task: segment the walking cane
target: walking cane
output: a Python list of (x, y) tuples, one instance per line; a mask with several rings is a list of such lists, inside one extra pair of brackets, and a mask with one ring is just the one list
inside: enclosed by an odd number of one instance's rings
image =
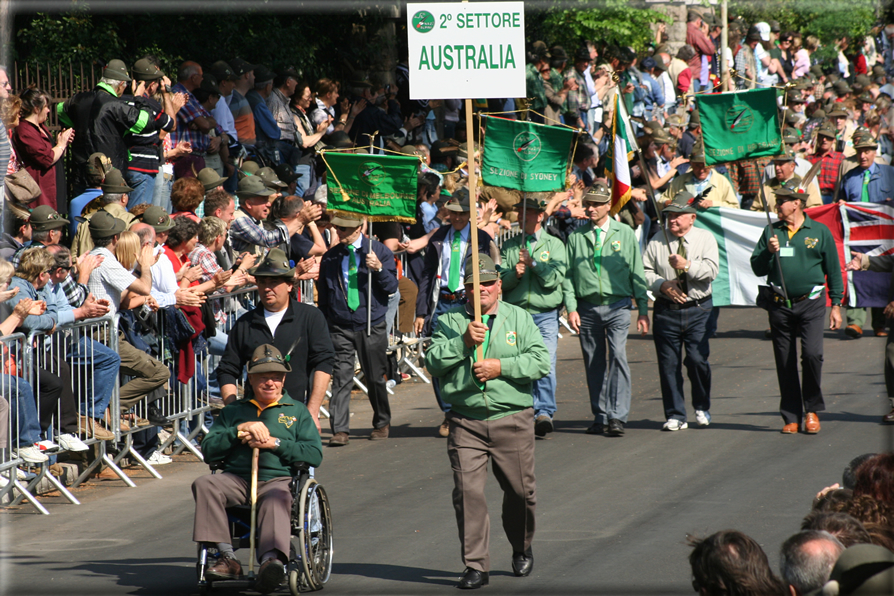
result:
[(260, 448), (254, 447), (252, 453), (251, 490), (250, 496), (251, 508), (250, 548), (249, 561), (249, 577), (254, 577), (254, 571), (256, 543), (257, 494), (259, 449)]

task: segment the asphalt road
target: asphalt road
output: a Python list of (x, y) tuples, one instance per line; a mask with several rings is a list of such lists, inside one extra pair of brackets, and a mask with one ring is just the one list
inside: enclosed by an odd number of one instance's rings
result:
[[(818, 489), (840, 480), (843, 467), (855, 455), (892, 448), (892, 434), (879, 421), (887, 406), (882, 375), (883, 339), (869, 336), (857, 341), (826, 331), (824, 382), (827, 412), (821, 414), (822, 432), (816, 436), (780, 434), (779, 397), (770, 343), (762, 338), (767, 316), (758, 309), (724, 309), (711, 355), (714, 387), (711, 426), (672, 433), (660, 432), (663, 419), (654, 347), (650, 337), (631, 336), (627, 346), (633, 381), (633, 405), (626, 437), (612, 438), (584, 435), (591, 417), (577, 338), (567, 336), (559, 341), (559, 408), (556, 433), (537, 443), (537, 530), (534, 542), (535, 568), (530, 578), (513, 578), (510, 566), (511, 553), (497, 518), (492, 520), (491, 583), (482, 593), (525, 594), (691, 594), (686, 534), (704, 536), (724, 528), (736, 528), (756, 538), (777, 568), (778, 546), (795, 531)], [(404, 384), (393, 402), (392, 439), (382, 442), (367, 442), (371, 409), (365, 401), (353, 401), (355, 436), (346, 448), (326, 449), (318, 477), (330, 494), (335, 524), (335, 568), (324, 594), (444, 594), (451, 590), (462, 570), (451, 497), (452, 481), (444, 440), (432, 435), (441, 418), (428, 385)], [(207, 468), (184, 455), (176, 463), (159, 468), (163, 481), (135, 471), (136, 489), (127, 489), (120, 481), (102, 480), (78, 491), (81, 507), (48, 500), (51, 516), (42, 516), (27, 506), (0, 514), (0, 593), (13, 595), (106, 594), (178, 595), (195, 593), (190, 482)], [(499, 517), (500, 489), (489, 479), (489, 504)]]

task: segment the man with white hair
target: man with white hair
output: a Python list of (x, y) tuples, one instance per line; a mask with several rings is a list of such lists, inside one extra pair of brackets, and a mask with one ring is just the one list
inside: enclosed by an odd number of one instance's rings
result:
[(845, 547), (834, 535), (822, 530), (804, 530), (788, 538), (782, 545), (780, 551), (780, 572), (792, 596), (802, 596), (821, 589), (829, 579), (832, 569)]
[[(100, 81), (94, 89), (76, 94), (63, 103), (57, 104), (57, 111), (60, 123), (75, 130), (75, 136), (71, 146), (71, 152), (76, 168), (77, 178), (76, 187), (77, 192), (87, 187), (87, 159), (92, 153), (100, 152), (107, 156), (115, 168), (122, 172), (126, 171), (129, 159), (127, 147), (124, 141), (125, 135), (148, 132), (159, 125), (147, 111), (126, 103), (120, 98), (131, 78), (123, 61), (112, 60), (104, 67)], [(143, 93), (140, 85), (136, 94)]]

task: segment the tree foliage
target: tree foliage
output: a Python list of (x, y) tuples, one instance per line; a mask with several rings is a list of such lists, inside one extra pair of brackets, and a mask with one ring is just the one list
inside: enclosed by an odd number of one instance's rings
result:
[(635, 8), (628, 0), (601, 0), (595, 8), (593, 1), (579, 0), (576, 6), (565, 3), (556, 8), (527, 10), (526, 17), (527, 36), (529, 40), (543, 40), (549, 45), (557, 44), (563, 46), (570, 54), (585, 41), (603, 42), (607, 44), (629, 46), (638, 51), (645, 50), (654, 39), (650, 25), (659, 21), (669, 22), (669, 17), (661, 12), (644, 8)]

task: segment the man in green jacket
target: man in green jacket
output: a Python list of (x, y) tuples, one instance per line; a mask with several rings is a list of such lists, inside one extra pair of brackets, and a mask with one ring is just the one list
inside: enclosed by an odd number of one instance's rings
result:
[(224, 473), (202, 476), (194, 481), (192, 488), (196, 506), (193, 541), (206, 543), (219, 551), (220, 557), (205, 572), (210, 580), (233, 579), (241, 577), (241, 565), (234, 555), (225, 508), (249, 502), (253, 448), (259, 448), (258, 483), (257, 550), (261, 564), (254, 589), (266, 594), (277, 588), (284, 578), (291, 542), (291, 513), (292, 495), (289, 487), (293, 466), (303, 463), (318, 467), (322, 460), (322, 443), (313, 419), (305, 406), (283, 393), (283, 382), (291, 367), (276, 346), (264, 343), (254, 351), (248, 366), (248, 378), (254, 397), (231, 403), (224, 408), (201, 446), (207, 462), (224, 461)]
[[(779, 220), (766, 228), (756, 245), (751, 258), (752, 271), (758, 276), (767, 276), (770, 289), (767, 306), (780, 392), (780, 413), (784, 422), (782, 434), (797, 434), (803, 421), (806, 434), (817, 434), (821, 428), (817, 413), (825, 409), (821, 386), (821, 374), (823, 359), (823, 340), (827, 285), (831, 303), (830, 330), (837, 330), (842, 324), (840, 308), (844, 289), (837, 248), (831, 233), (826, 226), (809, 218), (804, 212), (807, 194), (781, 187), (775, 191), (775, 207)], [(797, 350), (798, 338), (801, 345), (802, 378), (799, 383)]]
[[(441, 380), (442, 399), (451, 405), (449, 413), (448, 455), (454, 472), (453, 500), (466, 568), (457, 588), (473, 590), (489, 583), (489, 520), (484, 490), (489, 458), (503, 491), (502, 522), (513, 551), (512, 568), (515, 576), (528, 576), (533, 568), (532, 544), (535, 509), (534, 442), (531, 382), (548, 374), (550, 359), (538, 329), (527, 311), (499, 300), (501, 283), (494, 261), (488, 255), (478, 255), (482, 322), (474, 321), (471, 302), (441, 314), (426, 356), (430, 373)], [(468, 260), (464, 281), (467, 294), (473, 292), (471, 260)], [(479, 345), (484, 357), (479, 360), (476, 353)]]
[(535, 424), (535, 435), (542, 437), (553, 431), (553, 420), (556, 410), (556, 358), (558, 334), (558, 309), (563, 302), (562, 287), (567, 265), (565, 246), (559, 239), (549, 234), (541, 227), (545, 216), (543, 202), (527, 198), (515, 205), (518, 212), (519, 222), (524, 222), (525, 232), (504, 243), (501, 252), (501, 276), (504, 301), (524, 309), (531, 315), (551, 356), (551, 368), (549, 374), (533, 383), (533, 393)]
[[(630, 310), (635, 297), (638, 311), (637, 328), (645, 336), (649, 328), (647, 288), (639, 245), (630, 227), (611, 218), (611, 191), (601, 182), (595, 184), (583, 198), (590, 223), (577, 229), (569, 236), (566, 248), (568, 259), (568, 274), (563, 285), (569, 324), (580, 336), (594, 421), (586, 432), (590, 434), (605, 434), (622, 437), (629, 413), (631, 400), (630, 372), (626, 356), (626, 341), (630, 325)], [(606, 362), (606, 342), (608, 347)]]

